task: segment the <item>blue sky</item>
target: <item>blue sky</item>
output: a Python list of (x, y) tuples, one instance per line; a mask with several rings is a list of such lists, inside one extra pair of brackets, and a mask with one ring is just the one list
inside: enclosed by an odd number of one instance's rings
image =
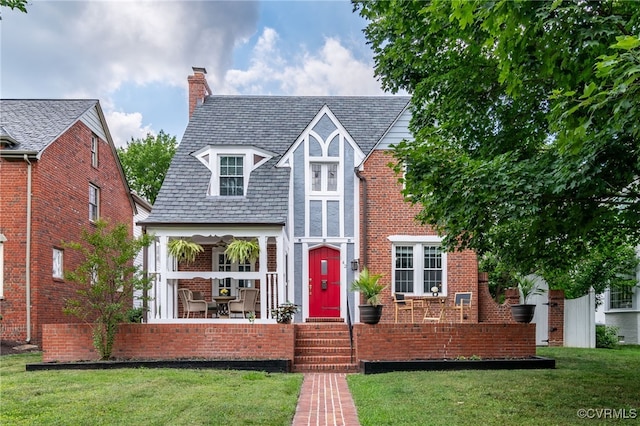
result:
[(99, 98), (116, 145), (121, 146), (131, 139), (161, 130), (181, 138), (187, 123), (187, 79), (192, 66), (205, 67), (210, 86), (215, 94), (336, 95), (378, 95), (383, 93), (373, 74), (373, 58), (362, 32), (367, 22), (352, 12), (352, 4), (347, 0), (319, 1), (162, 1), (97, 1), (31, 0), (26, 14), (3, 8), (0, 24), (0, 96), (4, 98)]

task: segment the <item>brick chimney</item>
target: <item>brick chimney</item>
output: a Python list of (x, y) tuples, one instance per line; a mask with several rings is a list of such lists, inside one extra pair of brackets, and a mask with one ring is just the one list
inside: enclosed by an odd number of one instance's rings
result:
[(189, 96), (189, 117), (190, 119), (196, 107), (204, 102), (205, 97), (212, 94), (211, 90), (208, 84), (205, 76), (206, 74), (206, 68), (192, 67), (193, 71), (193, 75), (188, 76)]

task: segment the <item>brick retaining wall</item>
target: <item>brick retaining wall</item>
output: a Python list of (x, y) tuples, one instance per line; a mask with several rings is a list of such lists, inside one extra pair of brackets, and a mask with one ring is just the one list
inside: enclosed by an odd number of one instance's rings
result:
[(358, 360), (376, 361), (385, 360), (390, 361), (436, 359), (478, 356), (482, 358), (514, 358), (536, 356), (535, 335), (535, 324), (511, 324), (499, 323), (463, 324), (435, 324), (431, 325), (415, 324), (388, 324), (380, 323), (376, 325), (355, 324), (356, 351)]
[[(114, 346), (113, 357), (120, 359), (187, 359), (191, 358), (222, 359), (294, 359), (294, 326), (277, 324), (122, 324), (119, 329)], [(60, 362), (94, 360), (99, 358), (93, 347), (90, 326), (86, 324), (45, 324), (43, 328), (43, 362)]]

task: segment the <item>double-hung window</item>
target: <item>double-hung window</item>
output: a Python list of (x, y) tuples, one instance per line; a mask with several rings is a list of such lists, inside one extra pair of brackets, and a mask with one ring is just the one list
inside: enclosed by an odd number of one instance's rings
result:
[(91, 142), (91, 163), (94, 168), (98, 168), (98, 138), (96, 135), (92, 135)]
[(338, 179), (338, 163), (311, 163), (311, 192), (335, 192), (339, 189), (337, 187)]
[(99, 210), (100, 192), (98, 187), (90, 183), (89, 188), (89, 218), (91, 222), (96, 222), (99, 218)]
[(396, 237), (397, 241), (393, 241), (393, 286), (394, 292), (421, 295), (431, 294), (436, 286), (439, 294), (446, 295), (446, 253), (443, 252), (439, 242), (415, 241), (416, 237), (407, 237), (407, 242)]
[(244, 196), (244, 173), (243, 156), (219, 156), (220, 162), (219, 167), (220, 173), (219, 177), (220, 189), (219, 195), (223, 196)]

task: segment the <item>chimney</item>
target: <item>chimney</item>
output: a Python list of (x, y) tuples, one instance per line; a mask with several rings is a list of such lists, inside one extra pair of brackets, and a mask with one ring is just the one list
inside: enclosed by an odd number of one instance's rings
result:
[(190, 119), (196, 107), (204, 102), (205, 97), (212, 94), (206, 79), (206, 68), (192, 67), (193, 71), (193, 75), (188, 76), (189, 96), (189, 117)]

